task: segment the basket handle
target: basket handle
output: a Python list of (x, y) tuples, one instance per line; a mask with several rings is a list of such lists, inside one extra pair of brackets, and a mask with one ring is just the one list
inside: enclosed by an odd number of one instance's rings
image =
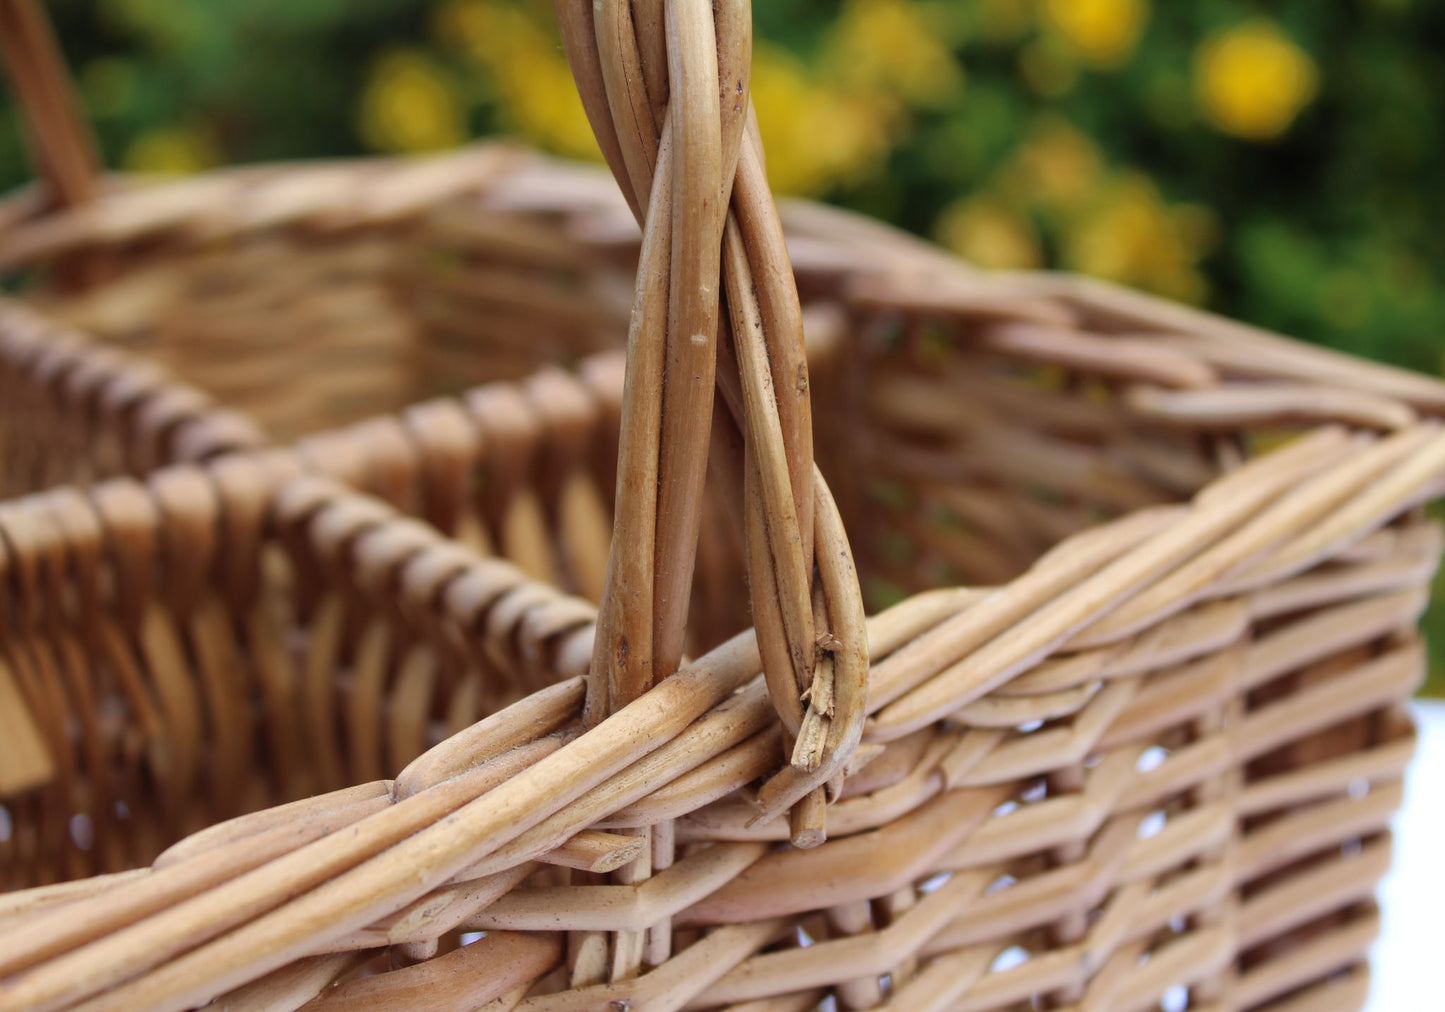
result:
[(795, 842), (821, 840), (824, 784), (836, 785), (861, 736), (866, 700), (867, 660), (859, 584), (835, 503), (814, 465), (807, 369), (798, 292), (771, 194), (748, 92), (752, 13), (747, 0), (556, 0), (564, 45), (591, 125), (602, 151), (644, 231), (628, 345), (614, 527), (588, 693), (588, 719), (598, 720), (624, 706), (679, 667), (696, 552), (716, 386), (729, 409), (719, 424), (737, 426), (743, 445), (740, 477), (747, 546), (747, 569), (762, 666), (772, 701), (789, 739), (790, 761), (760, 791), (760, 820), (793, 806)]
[(37, 0), (0, 0), (0, 55), (26, 123), (27, 142), (38, 177), (44, 182), (49, 199), (58, 206), (70, 207), (92, 200), (96, 193), (99, 164), (94, 138), (81, 114), (53, 29)]

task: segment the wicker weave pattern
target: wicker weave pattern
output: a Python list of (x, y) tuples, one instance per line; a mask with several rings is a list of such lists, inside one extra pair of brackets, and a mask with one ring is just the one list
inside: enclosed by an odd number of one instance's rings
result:
[[(216, 947), (176, 963), (138, 926), (62, 958), (76, 925), (132, 923), (175, 869), (211, 841), (250, 840), (193, 868), (193, 890), (312, 838), (302, 867), (336, 847), (338, 819), (359, 826), (425, 793), (363, 788), (197, 838), (150, 871), (9, 896), (15, 969), (41, 957), (36, 905), (56, 902), (54, 958), (3, 985), (10, 1007), (26, 1007), (43, 983), (99, 989), (135, 974), (138, 945), (158, 969), (106, 998), (114, 1007), (158, 1003), (169, 979), (195, 1000), (286, 961), (250, 993), (305, 1000), (382, 948), (411, 969), (355, 979), (327, 1001), (458, 1004), (537, 977), (534, 1007), (733, 1005), (776, 994), (802, 1009), (830, 992), (851, 1006), (1002, 1008), (1037, 992), (1114, 1008), (1144, 1007), (1177, 981), (1195, 982), (1200, 1007), (1332, 1009), (1359, 1006), (1374, 915), (1367, 896), (1383, 867), (1411, 731), (1400, 707), (1422, 665), (1412, 628), (1439, 551), (1438, 533), (1414, 513), (1444, 475), (1433, 385), (1386, 371), (1347, 372), (1342, 360), (1104, 287), (1046, 278), (935, 274), (925, 293), (865, 268), (814, 272), (810, 320), (821, 454), (852, 523), (865, 578), (913, 594), (945, 580), (1006, 589), (925, 592), (871, 622), (872, 714), (858, 768), (828, 815), (832, 842), (813, 852), (774, 850), (787, 826), (748, 827), (747, 785), (776, 768), (779, 746), (760, 683), (681, 732), (677, 697), (658, 700), (642, 736), (609, 722), (585, 735), (625, 770), (491, 833), (467, 831), (465, 857), (389, 887), (341, 937), (258, 945), (259, 934), (224, 934), (239, 977), (212, 976)], [(300, 466), (325, 470), (551, 580), (595, 597), (621, 392), (618, 359), (598, 359), (573, 376), (555, 371), (308, 440), (294, 457), (235, 458), (204, 471), (220, 510), (268, 533), (216, 538), (233, 561), (198, 568), (256, 575), (220, 623), (169, 585), (113, 600), (54, 623), (45, 587), (86, 586), (74, 559), (169, 575), (188, 499), (155, 491), (184, 477), (23, 500), (0, 516), (13, 601), (33, 616), (3, 652), (24, 699), (46, 698), (44, 671), (96, 672), (98, 701), (126, 685), (111, 642), (119, 636), (151, 698), (135, 715), (166, 713), (160, 686), (229, 639), (246, 671), (287, 658), (296, 684), (270, 703), (252, 674), (255, 728), (230, 740), (267, 770), (249, 794), (214, 790), (212, 742), (194, 732), (189, 800), (168, 807), (144, 791), (161, 756), (121, 733), (101, 753), (65, 760), (66, 776), (8, 799), (15, 886), (144, 862), (176, 835), (235, 811), (378, 777), (519, 694), (586, 671), (592, 612), (335, 489), (301, 479), (267, 507), (262, 491)], [(499, 751), (521, 766), (576, 740), (582, 693), (575, 680), (540, 725), (531, 700), (441, 747), (430, 768), (451, 771)], [(637, 978), (552, 997), (564, 928), (601, 941), (673, 918), (674, 957)], [(638, 838), (615, 830), (673, 821), (674, 866), (639, 884), (565, 885), (556, 866), (604, 872), (637, 860)], [(705, 524), (698, 588), (737, 586), (737, 534), (726, 515)], [(755, 677), (756, 651), (745, 638), (698, 662), (712, 699)], [(1326, 426), (1301, 444), (1242, 466), (1249, 434), (1313, 424)], [(166, 915), (189, 947), (215, 893)], [(357, 871), (331, 903), (382, 888), (375, 865)], [(564, 751), (552, 787), (603, 761)], [(247, 931), (298, 924), (307, 893)], [(743, 621), (735, 594), (705, 637), (713, 643)], [(494, 782), (482, 778), (428, 809), (431, 821)], [(74, 814), (91, 818), (92, 850), (66, 844)], [(81, 771), (106, 767), (132, 770), (100, 793)], [(259, 851), (248, 833), (280, 820), (278, 851)], [(117, 833), (102, 801), (119, 794), (133, 813)], [(219, 714), (201, 679), (189, 686), (195, 712)], [(60, 725), (39, 719), (38, 738), (76, 747)], [(355, 701), (356, 670), (371, 664), (373, 695)], [(1121, 518), (1038, 555), (1101, 515)], [(495, 789), (535, 790), (536, 769)], [(867, 466), (829, 466), (830, 444)], [(270, 863), (232, 887), (248, 897)], [(454, 950), (459, 929), (493, 932)], [(358, 637), (385, 616), (383, 643)], [(168, 741), (169, 719), (139, 740)], [(345, 951), (295, 963), (313, 947)], [(481, 762), (500, 779), (519, 767)]]
[[(743, 4), (605, 2), (562, 5), (569, 55), (623, 197), (608, 196), (593, 177), (491, 146), (432, 161), (242, 170), (152, 190), (118, 190), (11, 231), (4, 261), (54, 267), (48, 315), (0, 306), (7, 483), (18, 489), (127, 471), (142, 475), (0, 504), (0, 875), (13, 892), (0, 896), (0, 1010), (231, 1007), (575, 1009), (1153, 1009), (1329, 1012), (1362, 1004), (1377, 882), (1413, 734), (1403, 705), (1425, 663), (1416, 627), (1442, 543), (1422, 509), (1445, 481), (1445, 389), (1102, 285), (1042, 275), (983, 276), (882, 228), (804, 204), (785, 209), (790, 273), (746, 115)], [(179, 379), (73, 336), (57, 319), (149, 353), (296, 444), (282, 451)], [(488, 375), (619, 343), (630, 325), (628, 380), (614, 355), (403, 407)], [(858, 628), (873, 666), (849, 682), (850, 542), (877, 614)], [(48, 145), (41, 166), (59, 196), (84, 182), (79, 147)], [(21, 83), (40, 109), (60, 85), (19, 47)], [(616, 651), (644, 634), (653, 671)], [(8, 38), (37, 37), (34, 21), (0, 24)], [(837, 660), (837, 711), (820, 701)], [(722, 411), (711, 406), (713, 329)], [(747, 629), (746, 570), (760, 633)]]
[[(678, 954), (638, 979), (524, 1002), (520, 1008), (723, 1005), (802, 991), (791, 1007), (808, 1007), (829, 986), (853, 1008), (878, 1002), (885, 974), (897, 1008), (1004, 1007), (1035, 992), (1070, 992), (1112, 1008), (1142, 1007), (1175, 981), (1222, 981), (1221, 1007), (1246, 1008), (1358, 962), (1373, 931), (1368, 896), (1389, 847), (1385, 830), (1411, 737), (1398, 701), (1420, 677), (1421, 655), (1412, 627), (1439, 547), (1435, 528), (1406, 521), (1366, 534), (1420, 495), (1419, 474), (1442, 441), (1432, 430), (1372, 441), (1329, 430), (1216, 483), (1192, 505), (1137, 514), (1069, 540), (1000, 594), (961, 590), (920, 595), (870, 621), (875, 667), (869, 741), (828, 823), (834, 839), (815, 851), (771, 850), (787, 825), (747, 826), (751, 809), (735, 793), (777, 763), (776, 735), (750, 634), (728, 642), (599, 727), (580, 735), (581, 684), (574, 676), (446, 740), (396, 779), (250, 817), (189, 839), (149, 870), (7, 897), (6, 973), (51, 956), (3, 985), (3, 1007), (55, 1007), (157, 966), (95, 1006), (180, 1005), (308, 953), (392, 946), (416, 959), (457, 928), (492, 931), (482, 942), (347, 987), (396, 1003), (442, 979), (476, 997), (545, 976), (562, 952), (553, 931), (633, 931), (675, 917)], [(295, 568), (280, 584), (314, 588), (296, 681), (305, 731), (285, 705), (257, 706), (270, 774), (253, 783), (286, 796), (384, 767), (419, 747), (449, 658), (484, 671), (456, 683), (446, 707), (458, 729), (509, 695), (586, 671), (592, 610), (311, 478), (285, 484), (270, 509), (247, 497)], [(166, 641), (200, 644), (246, 624), (228, 602), (118, 593), (109, 608), (142, 608), (139, 626), (84, 615), (92, 636), (68, 632), (36, 601), (34, 633), (10, 637), (4, 654), (16, 674), (123, 628), (146, 630), (134, 651), (151, 691), (164, 699)], [(97, 555), (121, 566), (126, 543), (167, 551), (160, 527), (201, 530), (219, 501), (229, 530), (242, 530), (232, 498), (202, 489), (258, 488), (262, 462), (239, 459), (214, 471), (164, 474), (147, 486), (103, 486), (89, 497), (111, 539)], [(1213, 571), (1284, 508), (1302, 509), (1328, 487), (1363, 524), (1338, 526), (1322, 559), (1319, 527), (1275, 540), (1241, 572), (1179, 594), (1132, 596), (1172, 619), (1132, 630), (1119, 577), (1159, 570), (1170, 555), (1189, 554)], [(351, 678), (361, 679), (380, 636), (395, 639), (383, 697), (348, 694), (347, 747), (320, 733), (305, 687), (339, 646), (341, 608), (359, 621)], [(636, 856), (638, 840), (609, 830), (676, 819), (677, 864), (641, 885), (560, 885), (548, 865), (607, 869)], [(46, 865), (53, 843), (77, 801), (64, 796), (37, 810), (16, 806), (9, 867), (46, 878), (89, 869)], [(45, 522), (81, 531), (82, 497), (60, 494), (20, 502), (1, 519), (12, 559), (41, 556), (24, 538)], [(220, 789), (230, 741), (204, 739), (209, 776), (178, 810), (203, 820), (247, 803)], [(314, 992), (357, 961), (340, 953), (297, 964), (257, 986)], [(252, 615), (248, 685), (264, 696), (265, 620)], [(949, 716), (918, 731), (889, 718), (946, 695)], [(1348, 979), (1291, 1008), (1348, 1007)], [(132, 825), (164, 833), (165, 815), (137, 798)], [(192, 704), (217, 729), (235, 709), (196, 694)], [(355, 870), (296, 896), (322, 867)], [(116, 846), (143, 838), (97, 828), (96, 839)], [(248, 898), (242, 927), (221, 889)], [(998, 954), (1018, 946), (1036, 955), (1017, 967)], [(260, 614), (277, 610), (275, 593), (249, 598)], [(170, 742), (176, 742), (175, 708), (162, 703)], [(796, 926), (818, 942), (801, 949), (791, 940)], [(178, 954), (228, 924), (216, 943)], [(156, 908), (170, 911), (116, 932)], [(206, 621), (214, 606), (235, 617)]]
[[(544, 362), (564, 360), (619, 343), (625, 323), (629, 265), (606, 271), (606, 251), (583, 247), (575, 236), (618, 201), (567, 183), (570, 174), (508, 146), (484, 145), (444, 157), (392, 164), (363, 161), (229, 171), (161, 187), (121, 187), (82, 209), (15, 222), (0, 245), (0, 266), (20, 268), (85, 263), (89, 276), (81, 283), (39, 288), (30, 295), (52, 318), (144, 357), (149, 371), (158, 366), (257, 421), (273, 439), (289, 440), (491, 379), (522, 376)], [(511, 194), (535, 169), (559, 185), (554, 215), (509, 209)], [(476, 199), (481, 219), (466, 228), (435, 209), (462, 198)]]
[(218, 404), (213, 398), (174, 379), (155, 366), (93, 342), (22, 305), (0, 299), (0, 469), (0, 495), (10, 496), (71, 482), (83, 483), (125, 473), (144, 474), (173, 462), (202, 459), (265, 445), (267, 439), (247, 416)]
[[(828, 820), (836, 841), (815, 852), (767, 851), (786, 826), (746, 827), (751, 809), (735, 792), (774, 767), (778, 747), (760, 684), (675, 739), (662, 754), (555, 816), (484, 863), (469, 849), (476, 885), (392, 900), (386, 935), (362, 925), (336, 947), (397, 945), (414, 958), (458, 928), (543, 932), (533, 945), (500, 931), (465, 949), (467, 971), (438, 975), (483, 989), (509, 982), (514, 965), (545, 975), (558, 953), (548, 929), (634, 930), (676, 915), (680, 952), (637, 982), (601, 986), (576, 998), (667, 1008), (700, 995), (718, 1003), (801, 989), (800, 1008), (829, 988), (864, 1008), (886, 974), (898, 1007), (1005, 1007), (1019, 995), (1081, 987), (1108, 1007), (1138, 1007), (1174, 980), (1234, 980), (1229, 1007), (1244, 1008), (1358, 962), (1373, 930), (1367, 895), (1380, 870), (1411, 732), (1398, 704), (1420, 674), (1412, 626), (1439, 552), (1438, 533), (1407, 512), (1439, 482), (1441, 437), (1432, 423), (1383, 437), (1333, 427), (1213, 483), (1191, 509), (1152, 506), (1062, 544), (1001, 594), (962, 590), (922, 595), (873, 621), (872, 743)], [(579, 382), (557, 372), (410, 413), (415, 443), (377, 438), (381, 421), (324, 440), (355, 452), (306, 450), (426, 517), (551, 565), (573, 557), (586, 512), (555, 513), (559, 488), (600, 482), (579, 446), (602, 445), (619, 396), (616, 359), (592, 364)], [(372, 590), (380, 608), (401, 588), (404, 617), (475, 602), (456, 549), (378, 509), (344, 502), (318, 508), (336, 490), (300, 481), (274, 507), (279, 530), (299, 572), (332, 573)], [(460, 655), (468, 668), (502, 648), (531, 660), (532, 682), (499, 681), (492, 667), (457, 682), (464, 704), (443, 693), (413, 712), (455, 712), (454, 729), (514, 692), (586, 670), (588, 609), (559, 605), (572, 647), (557, 653), (532, 611), (556, 594), (531, 584), (512, 607), (457, 623), (485, 641)], [(281, 798), (329, 783), (362, 782), (422, 745), (342, 746), (339, 738), (368, 740), (363, 711), (322, 697), (298, 758), (274, 746), (257, 748), (285, 770), (329, 770), (319, 781), (279, 788)], [(907, 356), (863, 395), (887, 453), (907, 473), (900, 437), (957, 425), (957, 400), (926, 396), (959, 381), (953, 369)], [(634, 856), (638, 842), (611, 829), (678, 818), (673, 846), (713, 844), (646, 885), (564, 886), (524, 860), (569, 838), (597, 872)], [(889, 571), (897, 581), (935, 578), (939, 558), (969, 559), (970, 531), (931, 530), (887, 500), (880, 517), (925, 549)], [(451, 770), (516, 742), (503, 721), (450, 740), (423, 768)], [(1093, 399), (996, 384), (995, 395), (1057, 410), (1018, 417), (1077, 427)], [(742, 640), (699, 662), (722, 694), (756, 671), (756, 653)], [(1054, 493), (1122, 513), (1140, 506), (1138, 486), (1096, 480)], [(357, 963), (339, 955), (282, 970), (268, 985), (318, 989)], [(399, 1003), (438, 978), (399, 972), (349, 985)], [(216, 465), (249, 476), (221, 485), (224, 513), (237, 490), (262, 487), (257, 470), (290, 471), (273, 457)], [(13, 507), (3, 523), (14, 560), (36, 556), (13, 517), (66, 502), (63, 493)], [(319, 605), (302, 659), (336, 649), (336, 606)], [(1290, 1008), (1353, 1007), (1359, 970)], [(999, 485), (997, 474), (970, 472), (930, 495), (955, 502)], [(382, 680), (391, 690), (369, 719), (407, 705), (403, 664)], [(685, 921), (738, 925), (695, 953)], [(312, 833), (355, 793), (293, 813)], [(766, 952), (794, 923), (824, 944)], [(50, 840), (63, 839), (75, 796), (52, 806)], [(582, 693), (573, 693), (547, 727), (576, 726)], [(363, 583), (354, 569), (383, 544), (386, 563)], [(452, 410), (472, 420), (466, 427), (414, 423)], [(1168, 943), (1171, 961), (1136, 966), (1139, 952)], [(1143, 447), (1133, 475), (1158, 474), (1158, 452)], [(523, 720), (532, 750), (562, 743)], [(1128, 414), (1151, 400), (1136, 392), (1106, 406)], [(100, 868), (82, 863), (26, 873), (43, 878)], [(1063, 508), (1038, 541), (1078, 518)], [(944, 720), (910, 729), (942, 700)], [(1112, 915), (1110, 933), (1089, 925), (1096, 909)], [(243, 640), (243, 656), (265, 657), (262, 641)], [(1176, 470), (1197, 481), (1208, 456)], [(41, 657), (29, 644), (9, 648), (9, 658)], [(17, 940), (40, 935), (29, 918), (16, 927)], [(954, 872), (949, 891), (933, 888), (938, 871)], [(16, 826), (43, 825), (17, 805)], [(1123, 354), (1112, 368), (1138, 370), (1136, 356)], [(1054, 942), (1066, 920), (1086, 930)], [(150, 992), (117, 992), (117, 1008)], [(1015, 945), (1037, 958), (1007, 970), (1017, 955)], [(479, 479), (496, 497), (469, 498)]]
[[(216, 409), (242, 413), (274, 440), (290, 441), (490, 381), (524, 376), (542, 364), (571, 361), (624, 343), (640, 235), (625, 202), (605, 174), (494, 144), (414, 162), (363, 161), (234, 169), (159, 187), (117, 184), (85, 207), (38, 215), (28, 194), (0, 202), (0, 266), (52, 280), (25, 291), (43, 321), (5, 301), (0, 316), (0, 375), (4, 381), (5, 494), (16, 495), (68, 481), (147, 472), (155, 467), (259, 444), (253, 426)], [(806, 292), (805, 316), (836, 333), (834, 298), (841, 279), (915, 263), (957, 274), (964, 269), (908, 237), (846, 214), (803, 203), (783, 206), (793, 261)], [(134, 420), (158, 411), (164, 425), (188, 436), (160, 445)], [(37, 334), (58, 355), (59, 363), (38, 356)], [(62, 268), (76, 262), (89, 267), (78, 281)]]

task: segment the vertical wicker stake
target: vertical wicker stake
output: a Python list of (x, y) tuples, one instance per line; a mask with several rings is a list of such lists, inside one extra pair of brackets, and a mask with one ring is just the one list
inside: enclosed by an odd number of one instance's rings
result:
[[(760, 820), (792, 808), (792, 840), (813, 847), (825, 839), (825, 784), (841, 785), (842, 769), (861, 736), (867, 666), (861, 594), (836, 507), (813, 463), (807, 372), (798, 297), (780, 226), (768, 187), (748, 95), (752, 16), (746, 0), (558, 0), (557, 9), (569, 60), (598, 143), (644, 231), (629, 339), (614, 527), (587, 699), (587, 718), (594, 723), (628, 704), (679, 667), (695, 560), (716, 383), (743, 438), (742, 488), (753, 613), (769, 692), (787, 733), (791, 761), (760, 791)], [(612, 947), (610, 975), (617, 980), (668, 958), (671, 931), (665, 922), (645, 933), (619, 932)], [(653, 827), (648, 852), (621, 873), (622, 881), (636, 882), (672, 861), (671, 826)], [(573, 985), (600, 979), (607, 948), (602, 937), (573, 938)], [(720, 328), (719, 305), (725, 293), (729, 319)]]
[[(624, 706), (678, 666), (699, 526), (714, 378), (744, 439), (743, 487), (752, 605), (769, 693), (792, 743), (790, 763), (760, 791), (760, 819), (794, 807), (794, 842), (808, 846), (824, 839), (822, 786), (839, 775), (861, 734), (867, 668), (861, 595), (835, 503), (812, 463), (812, 437), (800, 305), (747, 97), (752, 22), (747, 0), (600, 0), (559, 0), (558, 13), (567, 54), (598, 143), (644, 230), (629, 345), (614, 530), (588, 700), (593, 722)], [(730, 322), (718, 343), (720, 280)]]
[(94, 141), (76, 107), (73, 91), (50, 24), (34, 0), (0, 0), (0, 54), (28, 126), (27, 133), (37, 174), (46, 183), (48, 199), (62, 206), (73, 206), (93, 198), (98, 165)]
[[(743, 486), (753, 610), (769, 691), (793, 745), (792, 764), (764, 789), (762, 819), (793, 806), (792, 838), (801, 847), (825, 840), (824, 783), (837, 777), (861, 734), (867, 671), (860, 592), (837, 512), (812, 463), (812, 433), (798, 294), (766, 178), (748, 94), (752, 14), (745, 0), (637, 0), (558, 0), (558, 19), (582, 100), (605, 157), (644, 230), (629, 337), (614, 526), (587, 700), (588, 721), (602, 720), (678, 669), (698, 541), (715, 379), (744, 438)], [(630, 976), (669, 957), (670, 925), (663, 921), (646, 932), (617, 932), (609, 964), (603, 936), (573, 938), (574, 984)], [(619, 875), (632, 883), (673, 862), (670, 826), (652, 827), (648, 851)], [(734, 338), (718, 347), (720, 300), (725, 290)], [(826, 547), (815, 597), (814, 544)]]

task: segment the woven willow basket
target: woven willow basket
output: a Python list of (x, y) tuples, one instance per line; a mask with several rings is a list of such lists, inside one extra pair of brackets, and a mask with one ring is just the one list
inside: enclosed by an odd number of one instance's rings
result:
[[(625, 197), (608, 199), (588, 175), (498, 148), (428, 162), (244, 170), (148, 191), (121, 187), (36, 216), (12, 206), (5, 261), (47, 269), (32, 306), (2, 308), (6, 477), (20, 489), (126, 471), (141, 475), (59, 488), (0, 504), (0, 877), (0, 1009), (268, 1008), (707, 1009), (1210, 1009), (1334, 1012), (1363, 1004), (1379, 877), (1414, 735), (1404, 704), (1425, 665), (1416, 626), (1441, 545), (1422, 508), (1445, 480), (1445, 388), (1077, 278), (982, 275), (885, 229), (804, 205), (789, 208), (786, 250), (748, 121), (746, 4), (565, 2), (558, 8), (583, 99)], [(628, 361), (607, 355), (383, 413), (444, 387), (627, 339)], [(43, 80), (32, 7), (0, 3), (21, 81)], [(88, 184), (62, 155), (45, 154), (51, 194)], [(387, 337), (351, 346), (344, 334), (385, 314)], [(642, 241), (618, 222), (629, 204), (646, 223)], [(113, 343), (131, 343), (185, 378), (143, 363)], [(243, 363), (265, 379), (226, 385)], [(290, 318), (317, 299), (313, 327)]]

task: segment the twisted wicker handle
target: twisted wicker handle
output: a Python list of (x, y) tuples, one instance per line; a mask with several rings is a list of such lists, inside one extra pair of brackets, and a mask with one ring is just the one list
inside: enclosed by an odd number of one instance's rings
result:
[[(799, 298), (766, 174), (748, 93), (752, 17), (748, 0), (557, 0), (565, 48), (600, 149), (644, 229), (629, 341), (615, 523), (588, 696), (588, 713), (594, 721), (625, 705), (678, 667), (698, 536), (716, 384), (743, 439), (741, 480), (753, 614), (770, 697), (792, 741), (790, 763), (761, 791), (761, 819), (794, 805), (794, 840), (811, 843), (822, 837), (822, 784), (841, 782), (841, 771), (861, 737), (867, 665), (861, 596), (838, 510), (814, 466), (808, 384)], [(727, 320), (718, 320), (721, 296), (726, 295)]]
[(36, 172), (46, 187), (48, 197), (58, 206), (73, 206), (88, 201), (95, 196), (99, 164), (94, 141), (81, 114), (53, 31), (37, 0), (0, 0), (0, 54), (26, 123), (28, 142)]

